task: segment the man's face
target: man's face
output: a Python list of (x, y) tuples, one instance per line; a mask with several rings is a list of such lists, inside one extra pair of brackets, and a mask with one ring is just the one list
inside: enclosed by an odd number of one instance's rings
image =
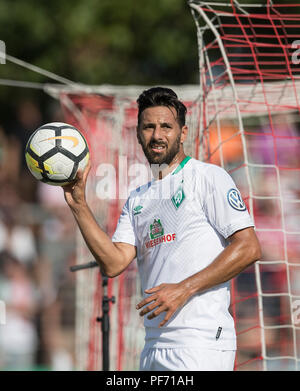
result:
[(138, 130), (138, 138), (149, 164), (170, 164), (174, 158), (182, 149), (182, 143), (186, 136), (186, 125), (182, 129), (177, 120), (177, 112), (173, 107), (159, 106), (146, 108), (142, 113)]

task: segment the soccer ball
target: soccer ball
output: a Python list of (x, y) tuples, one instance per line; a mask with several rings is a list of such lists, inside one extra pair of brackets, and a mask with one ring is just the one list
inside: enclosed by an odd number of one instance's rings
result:
[(74, 180), (78, 169), (84, 170), (89, 160), (89, 151), (87, 143), (82, 134), (74, 127), (66, 123), (54, 122), (43, 125), (32, 134), (27, 143), (25, 151), (25, 156), (28, 168), (35, 178), (50, 185), (61, 186), (68, 184)]

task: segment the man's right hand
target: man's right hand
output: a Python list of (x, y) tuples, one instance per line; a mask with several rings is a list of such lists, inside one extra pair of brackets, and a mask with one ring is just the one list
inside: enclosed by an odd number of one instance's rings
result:
[(91, 161), (90, 159), (84, 171), (78, 170), (75, 180), (71, 183), (67, 185), (63, 186), (64, 196), (67, 203), (74, 212), (75, 210), (81, 206), (86, 204), (85, 190), (87, 178), (91, 167)]

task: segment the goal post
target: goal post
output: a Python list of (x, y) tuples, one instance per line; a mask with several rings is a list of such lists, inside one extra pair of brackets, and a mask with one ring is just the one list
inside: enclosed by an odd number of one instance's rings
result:
[[(277, 5), (268, 0), (263, 4), (245, 4), (235, 1), (224, 3), (193, 0), (188, 2), (197, 28), (199, 55), (199, 86), (171, 86), (188, 107), (187, 122), (189, 132), (184, 151), (197, 159), (222, 166), (230, 173), (240, 189), (256, 227), (256, 231), (262, 246), (263, 254), (261, 259), (232, 280), (232, 300), (230, 309), (235, 321), (238, 346), (235, 370), (299, 370), (300, 350), (300, 103), (300, 56), (299, 51), (300, 5)], [(150, 173), (142, 172), (146, 162), (136, 138), (137, 97), (147, 86), (115, 86), (105, 85), (97, 87), (83, 86), (81, 90), (49, 86), (46, 92), (60, 99), (67, 121), (84, 132), (90, 146), (93, 164), (88, 183), (88, 201), (102, 228), (112, 235), (127, 194), (137, 178), (146, 177)], [(135, 307), (141, 296), (136, 264), (134, 262), (122, 275), (109, 281), (108, 292), (116, 297), (116, 304), (110, 304), (111, 326), (110, 353), (112, 370), (138, 370), (139, 354), (143, 346), (144, 330)], [(101, 329), (95, 318), (101, 315), (101, 276), (98, 269), (79, 272), (77, 276), (77, 303), (76, 342), (77, 370), (101, 370)], [(86, 263), (92, 259), (78, 233), (77, 263)]]

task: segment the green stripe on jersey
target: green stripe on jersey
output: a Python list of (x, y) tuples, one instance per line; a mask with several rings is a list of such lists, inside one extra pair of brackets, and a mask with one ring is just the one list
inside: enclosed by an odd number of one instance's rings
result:
[(191, 158), (190, 156), (186, 156), (186, 157), (178, 166), (172, 174), (173, 175), (177, 174), (185, 165)]

